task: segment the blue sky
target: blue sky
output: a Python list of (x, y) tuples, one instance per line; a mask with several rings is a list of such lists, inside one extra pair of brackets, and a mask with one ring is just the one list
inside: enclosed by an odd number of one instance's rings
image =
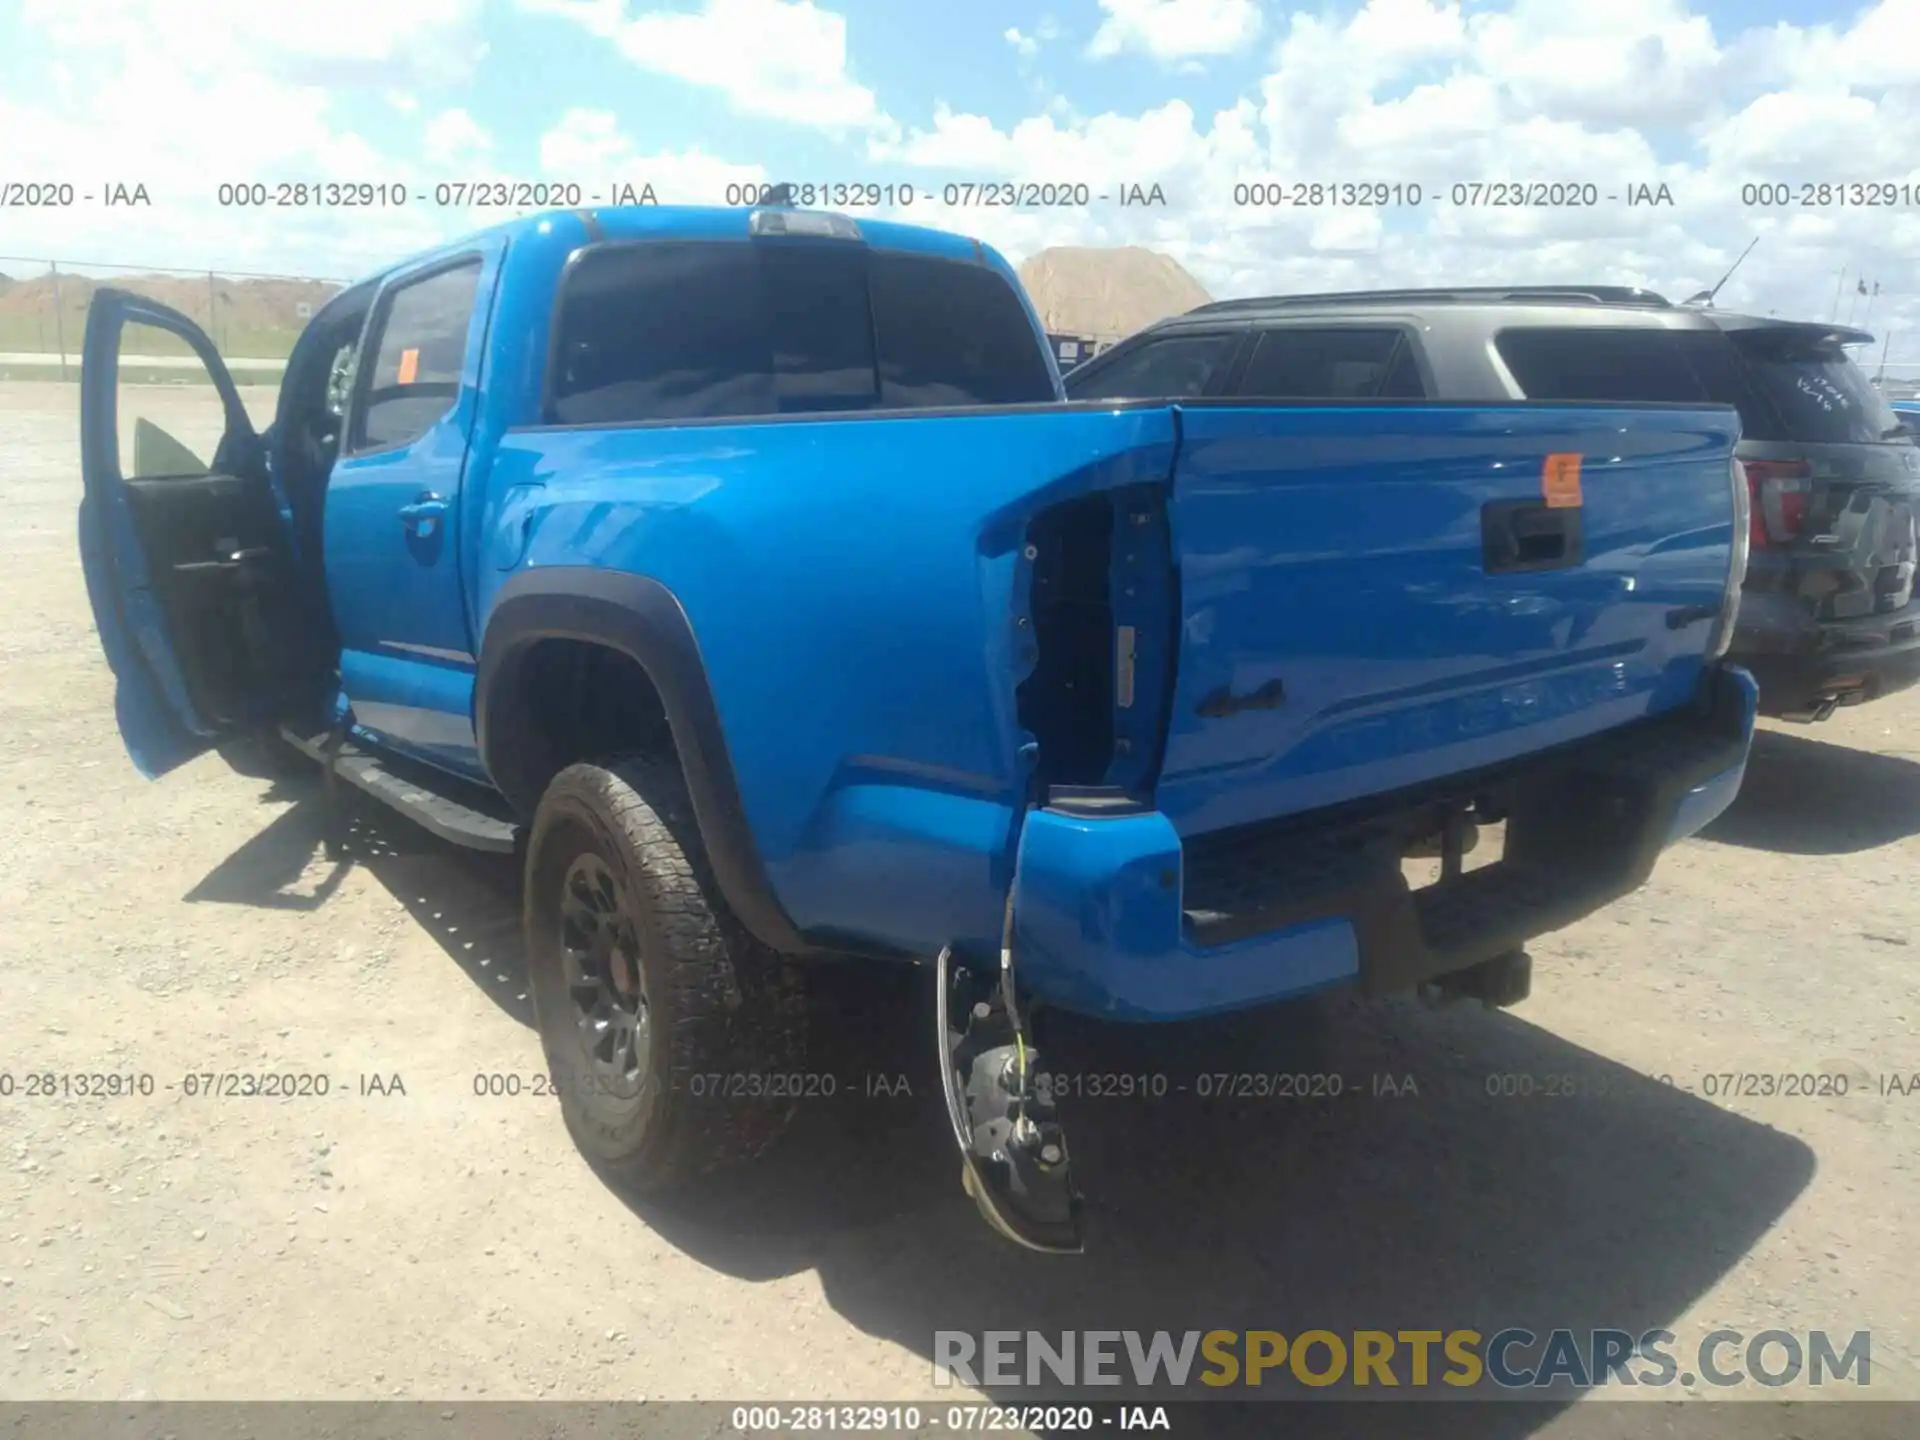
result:
[[(1882, 284), (1881, 317), (1920, 334), (1920, 195), (1883, 208), (1749, 204), (1755, 183), (1920, 182), (1920, 0), (1808, 1), (1353, 0), (1314, 6), (1263, 0), (984, 0), (944, 7), (885, 0), (332, 0), (324, 25), (284, 0), (0, 0), (0, 178), (90, 183), (115, 178), (146, 183), (155, 203), (143, 212), (0, 208), (0, 254), (352, 275), (496, 217), (419, 202), (376, 214), (308, 209), (267, 214), (218, 205), (219, 181), (401, 180), (416, 197), (441, 180), (496, 178), (652, 183), (664, 200), (721, 202), (727, 183), (767, 178), (908, 183), (923, 197), (902, 216), (980, 235), (1017, 260), (1054, 244), (1141, 244), (1174, 256), (1216, 294), (1371, 284), (1586, 278), (1682, 289), (1710, 283), (1757, 233), (1762, 242), (1727, 293), (1736, 303), (1810, 313), (1828, 308), (1839, 268)], [(1160, 184), (1169, 204), (1143, 213), (1106, 204), (993, 211), (925, 202), (961, 179)], [(1457, 182), (1508, 180), (1669, 186), (1675, 205), (1658, 209), (1457, 207), (1432, 192)], [(1236, 185), (1265, 180), (1423, 182), (1421, 205), (1250, 207), (1233, 203)]]

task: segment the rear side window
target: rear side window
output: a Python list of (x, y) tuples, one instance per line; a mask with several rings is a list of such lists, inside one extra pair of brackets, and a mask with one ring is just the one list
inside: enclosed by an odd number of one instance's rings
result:
[(1780, 330), (1735, 331), (1730, 337), (1748, 375), (1766, 402), (1767, 415), (1744, 427), (1748, 439), (1814, 443), (1860, 443), (1897, 442), (1907, 438), (1892, 432), (1901, 421), (1842, 346)]
[(1742, 331), (1671, 331), (1652, 329), (1531, 328), (1502, 331), (1496, 342), (1500, 354), (1527, 398), (1545, 400), (1601, 400), (1729, 404), (1740, 412), (1743, 439), (1769, 442), (1866, 443), (1901, 438), (1888, 435), (1899, 420), (1842, 347), (1785, 327)]
[(1078, 372), (1066, 382), (1069, 397), (1076, 400), (1148, 398), (1196, 398), (1203, 395), (1230, 361), (1239, 340), (1237, 332), (1218, 333), (1168, 336), (1147, 341), (1125, 355), (1117, 356), (1090, 373)]
[(1053, 379), (1040, 343), (1013, 288), (986, 267), (921, 257), (902, 257), (841, 243), (779, 242), (640, 243), (589, 251), (571, 271), (561, 298), (550, 408), (551, 419), (564, 424), (731, 418), (868, 409), (1040, 402), (1054, 399)]
[(1387, 328), (1280, 328), (1262, 332), (1235, 392), (1243, 398), (1367, 399), (1420, 397), (1425, 393), (1413, 357), (1401, 331)]
[(355, 426), (353, 451), (379, 450), (408, 444), (426, 434), (452, 408), (457, 399), (481, 264), (479, 258), (401, 285), (386, 302), (373, 362)]
[[(1658, 329), (1611, 329), (1587, 327), (1534, 327), (1503, 330), (1495, 341), (1500, 356), (1526, 398), (1550, 401), (1595, 401), (1713, 403), (1715, 399), (1683, 349), (1679, 333)], [(1717, 334), (1700, 337), (1725, 349)]]

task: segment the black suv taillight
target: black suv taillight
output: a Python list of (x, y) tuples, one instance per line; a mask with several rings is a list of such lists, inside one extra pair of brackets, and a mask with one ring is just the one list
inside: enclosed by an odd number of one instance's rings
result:
[(1811, 467), (1805, 460), (1747, 460), (1742, 463), (1751, 498), (1750, 543), (1755, 550), (1788, 543), (1798, 537), (1806, 522), (1812, 489)]

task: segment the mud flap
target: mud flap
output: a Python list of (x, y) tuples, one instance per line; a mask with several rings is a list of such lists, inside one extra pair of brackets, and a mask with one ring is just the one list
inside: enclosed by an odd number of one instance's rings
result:
[(1000, 984), (952, 964), (951, 948), (942, 951), (936, 965), (936, 1014), (944, 1099), (962, 1160), (962, 1184), (990, 1226), (1023, 1247), (1047, 1253), (1069, 1254), (1083, 1251), (1080, 1196), (1073, 1183), (1067, 1147), (1040, 1056), (1009, 1006), (1010, 983)]

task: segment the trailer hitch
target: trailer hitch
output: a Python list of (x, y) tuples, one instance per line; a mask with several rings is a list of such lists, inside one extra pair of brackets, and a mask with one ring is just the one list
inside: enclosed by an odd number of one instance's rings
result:
[(1039, 1053), (1025, 1031), (1013, 994), (1009, 951), (1004, 945), (999, 985), (952, 964), (951, 946), (942, 950), (936, 962), (936, 1024), (940, 1043), (943, 1095), (962, 1162), (962, 1185), (990, 1226), (1019, 1245), (1044, 1253), (1071, 1254), (1083, 1251), (1080, 1196), (1073, 1183), (1065, 1139)]

